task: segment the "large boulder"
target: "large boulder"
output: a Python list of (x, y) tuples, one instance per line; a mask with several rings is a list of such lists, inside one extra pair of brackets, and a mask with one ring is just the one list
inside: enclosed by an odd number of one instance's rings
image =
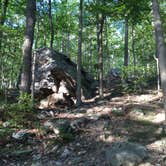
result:
[[(47, 48), (43, 48), (36, 51), (36, 55), (35, 76), (35, 81), (34, 85), (35, 97), (39, 99), (39, 100), (43, 99), (48, 102), (47, 103), (46, 105), (48, 106), (57, 103), (65, 103), (65, 102), (69, 103), (69, 105), (73, 104), (72, 100), (76, 98), (76, 81), (77, 65), (72, 61), (67, 56), (63, 54)], [(82, 88), (83, 95), (85, 99), (86, 99), (90, 98), (94, 96), (96, 91), (96, 84), (93, 78), (86, 72), (82, 68), (81, 72)], [(49, 102), (50, 98), (51, 100), (51, 104)]]
[(107, 89), (114, 89), (112, 88), (116, 89), (119, 89), (119, 86), (121, 86), (121, 80), (120, 69), (116, 68), (112, 68), (107, 74), (105, 78), (105, 85)]

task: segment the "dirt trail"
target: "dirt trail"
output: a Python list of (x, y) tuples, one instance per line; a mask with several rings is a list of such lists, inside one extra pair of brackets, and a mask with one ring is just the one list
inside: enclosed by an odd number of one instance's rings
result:
[(70, 121), (77, 120), (86, 119), (86, 121), (82, 121), (83, 125), (79, 125), (79, 132), (70, 140), (65, 141), (60, 139), (56, 140), (54, 136), (55, 133), (40, 134), (39, 130), (33, 130), (36, 136), (18, 143), (17, 141), (9, 143), (2, 147), (13, 151), (17, 146), (25, 150), (21, 152), (17, 149), (16, 153), (1, 152), (0, 165), (21, 165), (66, 166), (107, 166), (105, 158), (105, 150), (111, 147), (111, 144), (116, 141), (122, 141), (135, 142), (146, 146), (150, 154), (149, 159), (145, 162), (152, 166), (164, 166), (164, 161), (166, 158), (166, 135), (162, 131), (161, 125), (164, 119), (164, 112), (162, 108), (161, 94), (158, 95), (154, 94), (146, 94), (142, 95), (134, 95), (111, 98), (107, 97), (101, 101), (95, 99), (90, 101), (85, 101), (83, 106), (79, 108), (46, 110), (40, 110), (37, 115), (40, 120), (41, 127), (47, 121), (51, 119), (66, 119)]

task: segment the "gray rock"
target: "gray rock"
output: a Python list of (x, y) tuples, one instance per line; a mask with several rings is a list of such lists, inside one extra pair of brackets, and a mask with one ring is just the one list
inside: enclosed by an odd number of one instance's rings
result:
[(55, 119), (49, 120), (44, 123), (44, 126), (46, 130), (50, 130), (54, 131), (54, 133), (58, 135), (59, 134), (61, 133), (59, 132), (68, 133), (75, 133), (79, 131), (80, 129), (81, 128), (85, 126), (87, 124), (88, 120), (89, 119), (83, 118), (78, 118), (80, 119), (76, 119), (71, 121), (67, 119)]
[(62, 162), (58, 161), (56, 161), (55, 164), (57, 166), (62, 166), (63, 165)]
[(62, 158), (65, 158), (69, 156), (70, 155), (70, 151), (66, 148), (65, 148), (63, 153), (61, 155)]
[(31, 136), (32, 136), (32, 133), (29, 133), (27, 129), (23, 130), (19, 130), (18, 132), (14, 132), (12, 135), (12, 139), (13, 138), (17, 140), (22, 140), (26, 139)]
[(113, 143), (112, 147), (106, 151), (105, 156), (106, 154), (106, 159), (107, 163), (111, 165), (112, 166), (135, 166), (142, 162), (144, 159), (148, 158), (148, 153), (147, 149), (143, 146), (138, 144), (125, 142), (116, 142), (114, 143)]
[(11, 123), (9, 121), (7, 121), (2, 124), (4, 128), (5, 126), (5, 128), (8, 127)]
[(70, 133), (70, 134), (74, 132), (73, 128), (72, 128), (69, 120), (67, 119), (51, 119), (53, 120), (49, 120), (44, 123), (44, 126), (46, 130), (52, 130), (55, 134), (57, 136), (64, 136), (64, 134)]
[(72, 129), (76, 132), (80, 130), (80, 128), (84, 127), (88, 122), (89, 120), (87, 118), (81, 117), (83, 118), (74, 119), (76, 120), (71, 121), (70, 125)]
[(145, 163), (143, 163), (138, 166), (155, 166), (151, 164), (152, 163), (147, 162)]
[(42, 155), (40, 154), (34, 154), (32, 157), (34, 161), (39, 160), (41, 159)]
[[(55, 85), (55, 84), (54, 80), (51, 74), (51, 70), (56, 69), (60, 69), (64, 71), (74, 80), (76, 80), (76, 76), (77, 66), (70, 58), (63, 54), (55, 51), (48, 48), (43, 48), (36, 50), (36, 57), (35, 76), (35, 84), (34, 86), (35, 94), (42, 94), (42, 93), (41, 89), (46, 87), (47, 91), (53, 89), (53, 88)], [(97, 83), (90, 74), (83, 69), (81, 69), (82, 86), (83, 94), (85, 98), (90, 98), (94, 96), (95, 94)]]

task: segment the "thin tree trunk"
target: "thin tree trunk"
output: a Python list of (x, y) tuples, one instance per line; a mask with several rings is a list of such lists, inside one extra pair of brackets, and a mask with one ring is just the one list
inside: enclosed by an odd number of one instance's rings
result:
[(157, 90), (159, 94), (160, 91), (160, 76), (159, 63), (158, 58), (155, 58), (156, 62), (157, 76)]
[[(0, 16), (0, 25), (2, 28), (4, 24), (6, 19), (6, 15), (8, 4), (8, 0), (4, 0), (3, 2), (2, 0), (1, 6), (1, 10), (2, 12)], [(3, 35), (3, 31), (4, 30), (0, 29), (0, 52), (1, 50), (2, 41)]]
[(34, 107), (34, 96), (35, 82), (35, 73), (36, 59), (36, 52), (35, 54), (34, 52), (33, 56), (32, 60), (33, 58), (32, 63), (32, 87), (31, 96), (33, 105)]
[(35, 0), (28, 0), (27, 2), (27, 6), (26, 13), (27, 11), (26, 18), (26, 30), (24, 39), (23, 48), (22, 47), (23, 53), (23, 65), (22, 69), (21, 80), (20, 91), (23, 92), (30, 93), (31, 81), (31, 76), (32, 78), (31, 72), (31, 68), (32, 50), (34, 34), (35, 20), (36, 2)]
[(135, 48), (135, 40), (134, 36), (135, 38), (134, 31), (134, 24), (132, 27), (132, 49), (133, 61), (134, 68), (136, 65), (136, 61)]
[(50, 36), (51, 34), (50, 38), (51, 36), (50, 44), (50, 48), (53, 48), (54, 36), (54, 27), (53, 22), (51, 8), (52, 10), (51, 0), (49, 0), (49, 4), (48, 2), (49, 6), (49, 14), (50, 28), (51, 33)]
[(4, 75), (3, 70), (3, 59), (2, 55), (3, 57), (2, 49), (2, 45), (3, 33), (3, 29), (2, 28), (4, 24), (6, 19), (6, 15), (8, 4), (8, 0), (2, 0), (0, 6), (1, 10), (0, 19), (0, 28), (1, 26), (0, 31), (0, 60), (1, 72), (1, 76), (2, 84), (1, 85), (3, 89), (3, 73)]
[(67, 35), (67, 54), (70, 59), (70, 52), (71, 48), (70, 39), (70, 32), (68, 32)]
[(154, 21), (154, 26), (156, 37), (155, 37), (157, 49), (159, 61), (160, 74), (161, 80), (161, 84), (163, 92), (164, 100), (165, 119), (165, 126), (166, 124), (166, 46), (165, 46), (163, 33), (161, 19), (160, 17), (159, 6), (158, 0), (154, 0), (152, 1)]
[(38, 47), (39, 31), (40, 31), (40, 16), (39, 12), (35, 12), (37, 13), (37, 20), (36, 21), (37, 25), (36, 29), (37, 28), (36, 34), (35, 45), (35, 49), (39, 48)]
[(47, 44), (47, 40), (46, 35), (47, 37), (46, 32), (46, 28), (44, 24), (44, 28), (45, 30), (43, 36), (43, 44), (46, 48)]
[(105, 35), (106, 41), (106, 57), (107, 61), (106, 62), (106, 68), (107, 66), (106, 74), (110, 69), (110, 61), (109, 48), (109, 41), (108, 37), (109, 39), (108, 26), (107, 19), (105, 19), (105, 33), (106, 37)]
[(97, 22), (98, 20), (97, 27), (97, 33), (98, 49), (98, 66), (99, 82), (99, 95), (101, 99), (103, 96), (103, 32), (104, 18), (103, 14), (99, 13), (101, 14), (98, 14)]
[(124, 66), (128, 66), (129, 59), (128, 46), (128, 20), (126, 17), (125, 22), (125, 42), (124, 55)]
[(76, 95), (77, 99), (76, 104), (78, 106), (80, 106), (82, 102), (81, 99), (81, 67), (82, 51), (82, 37), (83, 21), (83, 0), (80, 0), (79, 13), (79, 31), (78, 44), (78, 48), (77, 63), (77, 90)]
[[(157, 77), (157, 90), (159, 94), (160, 92), (160, 88), (161, 90), (160, 83), (160, 75), (159, 62), (159, 56), (157, 47), (157, 43), (156, 46), (156, 52), (154, 56), (154, 58), (156, 61)], [(155, 30), (154, 33), (155, 41), (157, 41), (157, 34)]]
[(90, 59), (89, 64), (90, 65), (89, 68), (90, 73), (92, 74), (92, 65), (93, 63), (92, 58), (93, 60), (92, 53), (92, 36), (90, 36), (90, 44), (89, 55)]

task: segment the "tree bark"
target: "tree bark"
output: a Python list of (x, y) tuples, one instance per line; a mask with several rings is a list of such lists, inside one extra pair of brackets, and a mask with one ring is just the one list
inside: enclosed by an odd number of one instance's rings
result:
[[(0, 27), (1, 27), (3, 27), (4, 24), (6, 19), (6, 15), (8, 4), (8, 0), (4, 0), (3, 2), (2, 0), (1, 6), (1, 10), (2, 12), (0, 16)], [(3, 30), (1, 30), (1, 28), (0, 29), (0, 49), (1, 51), (1, 47), (3, 35)]]
[(126, 18), (125, 21), (125, 42), (124, 55), (124, 66), (128, 66), (129, 59), (128, 48), (128, 18)]
[(38, 47), (38, 43), (39, 37), (40, 33), (39, 35), (40, 29), (40, 14), (38, 10), (36, 13), (36, 25), (37, 23), (36, 28), (36, 32), (35, 43), (33, 44), (36, 46), (34, 46), (36, 50)]
[(50, 38), (51, 36), (50, 44), (50, 48), (53, 48), (54, 34), (54, 27), (53, 22), (51, 8), (52, 10), (51, 0), (49, 0), (49, 4), (48, 2), (49, 6), (49, 14), (50, 28), (51, 34)]
[(78, 44), (78, 48), (77, 63), (77, 85), (76, 100), (77, 98), (76, 105), (79, 106), (80, 106), (82, 102), (81, 99), (81, 71), (82, 55), (82, 37), (83, 21), (83, 0), (80, 0), (79, 13), (79, 31)]
[(71, 43), (70, 38), (70, 32), (68, 32), (67, 35), (67, 54), (70, 59), (70, 55), (71, 45), (70, 41)]
[(109, 44), (109, 36), (108, 27), (109, 29), (107, 19), (105, 19), (105, 33), (106, 47), (106, 58), (107, 60), (106, 65), (107, 69), (106, 72), (107, 74), (109, 70), (110, 71), (111, 66), (110, 59)]
[(135, 48), (135, 40), (134, 36), (135, 38), (134, 31), (134, 24), (132, 27), (132, 49), (133, 61), (134, 68), (136, 65), (136, 61)]
[(27, 0), (26, 17), (26, 27), (24, 41), (22, 51), (23, 49), (23, 64), (21, 76), (21, 80), (20, 91), (23, 92), (30, 93), (31, 85), (31, 76), (32, 78), (31, 69), (32, 51), (33, 42), (34, 34), (35, 20), (36, 2), (35, 0)]
[(101, 14), (98, 14), (97, 23), (97, 34), (98, 50), (98, 66), (99, 82), (99, 95), (101, 99), (103, 96), (103, 32), (104, 18), (103, 14), (99, 13)]
[(154, 27), (156, 36), (155, 38), (157, 49), (159, 61), (160, 74), (161, 80), (161, 86), (163, 91), (164, 101), (165, 118), (165, 126), (166, 124), (166, 47), (164, 41), (163, 31), (162, 26), (160, 15), (159, 9), (159, 5), (158, 0), (153, 0), (152, 3), (154, 20)]

